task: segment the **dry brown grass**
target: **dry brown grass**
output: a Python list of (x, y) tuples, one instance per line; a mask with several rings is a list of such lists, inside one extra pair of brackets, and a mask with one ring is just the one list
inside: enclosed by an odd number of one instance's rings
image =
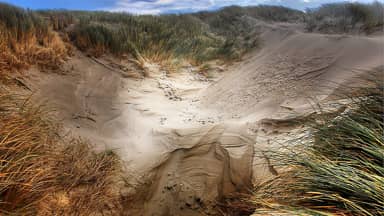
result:
[(0, 36), (1, 40), (0, 45), (0, 67), (1, 71), (6, 72), (12, 72), (18, 70), (24, 69), (31, 65), (37, 65), (46, 68), (51, 69), (55, 69), (62, 64), (68, 53), (67, 48), (68, 47), (55, 32), (49, 32), (43, 40), (43, 45), (41, 45), (37, 39), (36, 35), (31, 33), (27, 33), (25, 40), (19, 41), (13, 38), (13, 36), (7, 33), (7, 29), (2, 29)]
[(9, 100), (9, 96), (3, 95), (0, 96), (1, 106), (0, 108), (1, 112), (0, 119), (1, 123), (0, 128), (0, 159), (1, 163), (0, 170), (0, 211), (3, 213), (23, 213), (25, 214), (33, 212), (32, 206), (42, 199), (44, 193), (51, 190), (52, 180), (52, 166), (49, 165), (50, 159), (48, 148), (52, 139), (48, 139), (49, 135), (46, 131), (50, 126), (36, 118), (38, 113), (31, 110), (25, 111), (14, 108), (15, 103)]
[(9, 89), (18, 87), (8, 85), (15, 77), (14, 73), (23, 76), (19, 72), (26, 69), (30, 66), (36, 65), (43, 69), (57, 70), (69, 54), (71, 48), (66, 38), (53, 31), (48, 24), (33, 12), (0, 3), (0, 215), (116, 215), (122, 213), (120, 189), (121, 164), (119, 159), (112, 151), (96, 153), (92, 150), (92, 146), (87, 142), (83, 140), (60, 136), (61, 127), (50, 117), (50, 113), (43, 107), (35, 105), (21, 96), (10, 94)]
[(39, 206), (39, 215), (91, 215), (96, 213), (114, 215), (121, 211), (119, 191), (117, 185), (120, 163), (116, 155), (111, 152), (105, 152), (97, 154), (93, 152), (89, 145), (80, 140), (76, 140), (71, 143), (66, 145), (58, 152), (56, 156), (54, 173), (56, 186), (55, 191), (49, 194)]
[(50, 116), (40, 107), (36, 107), (22, 100), (16, 100), (14, 96), (7, 94), (3, 92), (0, 97), (0, 214), (33, 215), (74, 215), (115, 214), (121, 210), (119, 192), (117, 186), (118, 178), (120, 171), (120, 163), (118, 157), (112, 152), (94, 153), (87, 142), (80, 140), (65, 140), (58, 135), (59, 127), (41, 116)]
[(251, 193), (234, 193), (229, 196), (225, 197), (222, 201), (218, 203), (218, 211), (222, 214), (220, 215), (231, 216), (237, 216), (252, 215), (255, 211), (256, 207), (252, 201), (251, 201), (253, 197)]
[(49, 24), (34, 12), (26, 10), (2, 3), (0, 3), (0, 79), (4, 81), (13, 73), (26, 69), (33, 64), (45, 69), (56, 69), (60, 67), (71, 51), (69, 43), (65, 43), (58, 34), (59, 33), (53, 31)]

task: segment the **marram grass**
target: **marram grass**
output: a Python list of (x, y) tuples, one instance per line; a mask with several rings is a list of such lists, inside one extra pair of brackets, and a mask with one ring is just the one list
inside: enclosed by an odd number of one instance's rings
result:
[(60, 127), (53, 122), (49, 120), (49, 113), (39, 106), (35, 106), (24, 99), (8, 93), (0, 88), (0, 215), (73, 215), (116, 214), (121, 211), (120, 196), (116, 190), (116, 182), (120, 173), (120, 162), (117, 156), (111, 152), (94, 153), (87, 142), (80, 140), (68, 140), (58, 135)]
[(317, 119), (313, 126), (313, 138), (308, 138), (301, 144), (296, 145), (284, 153), (275, 154), (275, 158), (286, 171), (280, 173), (278, 177), (260, 186), (255, 193), (254, 204), (258, 206), (282, 209), (293, 212), (304, 212), (309, 215), (363, 215), (367, 216), (384, 215), (384, 149), (383, 126), (384, 106), (383, 83), (377, 83), (376, 86), (364, 89), (365, 95), (350, 99), (352, 103), (349, 109), (336, 118)]

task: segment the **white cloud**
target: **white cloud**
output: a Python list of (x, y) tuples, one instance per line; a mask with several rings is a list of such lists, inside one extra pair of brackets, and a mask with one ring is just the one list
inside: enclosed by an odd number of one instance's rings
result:
[[(179, 11), (183, 12), (188, 11), (197, 11), (213, 9), (231, 5), (237, 5), (241, 6), (262, 4), (266, 4), (281, 5), (295, 8), (303, 10), (307, 7), (314, 7), (318, 6), (323, 3), (346, 1), (344, 0), (115, 0), (114, 5), (108, 8), (102, 8), (102, 10), (117, 11), (121, 11), (128, 12), (136, 14), (157, 14), (169, 12), (174, 12)], [(362, 2), (370, 2), (373, 0), (359, 0)]]
[(102, 10), (117, 11), (123, 11), (132, 13), (137, 14), (157, 14), (169, 11), (193, 11), (208, 10), (213, 8), (217, 8), (225, 6), (234, 5), (234, 4), (243, 6), (248, 5), (254, 5), (265, 2), (265, 0), (236, 0), (238, 1), (230, 0), (152, 0), (117, 0), (113, 7), (106, 8), (102, 8)]

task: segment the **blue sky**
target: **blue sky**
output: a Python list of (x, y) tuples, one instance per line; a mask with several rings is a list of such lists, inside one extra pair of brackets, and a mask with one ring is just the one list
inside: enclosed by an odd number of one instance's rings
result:
[[(205, 10), (211, 10), (230, 5), (238, 5), (242, 6), (263, 4), (280, 5), (303, 10), (306, 8), (316, 7), (322, 4), (332, 2), (340, 2), (346, 0), (0, 0), (1, 1), (13, 4), (19, 6), (32, 9), (60, 9), (93, 10), (123, 11), (138, 14), (153, 14), (170, 13), (191, 12)], [(359, 0), (359, 2), (372, 2), (372, 0)], [(384, 0), (380, 0), (382, 3)]]

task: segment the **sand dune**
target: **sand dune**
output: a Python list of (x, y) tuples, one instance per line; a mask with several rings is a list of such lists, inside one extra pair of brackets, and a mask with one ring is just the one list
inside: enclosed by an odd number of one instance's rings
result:
[(290, 118), (299, 118), (310, 113), (309, 97), (317, 96), (320, 100), (324, 99), (342, 84), (347, 82), (353, 77), (382, 65), (384, 42), (382, 37), (361, 37), (338, 35), (326, 35), (302, 33), (297, 25), (275, 24), (277, 25), (263, 24), (261, 36), (263, 48), (247, 55), (244, 61), (234, 64), (218, 75), (217, 81), (204, 81), (194, 71), (193, 67), (187, 66), (171, 77), (155, 65), (149, 67), (151, 78), (134, 78), (119, 68), (113, 67), (113, 60), (106, 58), (94, 60), (78, 52), (65, 65), (63, 74), (48, 74), (32, 69), (29, 84), (36, 92), (34, 96), (35, 100), (44, 101), (56, 109), (57, 116), (74, 135), (84, 137), (93, 141), (97, 150), (111, 149), (116, 151), (126, 163), (127, 172), (134, 176), (133, 181), (147, 177), (153, 182), (148, 189), (140, 214), (147, 215), (201, 215), (200, 208), (205, 207), (206, 214), (213, 210), (218, 199), (230, 193), (249, 189), (253, 182), (261, 181), (277, 172), (271, 165), (263, 152), (278, 147), (273, 143), (288, 138), (287, 134), (299, 134), (303, 132), (300, 126), (290, 124)]
[(218, 82), (209, 87), (204, 94), (203, 103), (208, 107), (219, 110), (230, 115), (246, 116), (258, 113), (257, 119), (269, 117), (280, 109), (279, 105), (292, 108), (302, 105), (303, 101), (316, 94), (319, 99), (325, 98), (335, 90), (339, 85), (348, 84), (347, 81), (354, 77), (383, 65), (383, 57), (384, 37), (371, 38), (340, 35), (330, 35), (312, 34), (272, 29), (266, 31), (262, 37), (265, 48), (254, 54), (250, 54), (247, 60), (228, 69), (229, 73)]

